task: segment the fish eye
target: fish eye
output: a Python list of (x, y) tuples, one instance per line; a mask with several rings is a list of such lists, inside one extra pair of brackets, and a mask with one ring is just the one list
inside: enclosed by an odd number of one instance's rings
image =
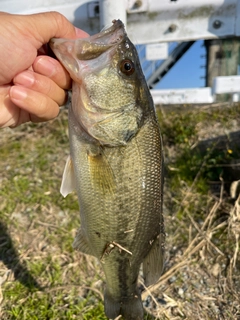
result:
[(122, 60), (120, 64), (120, 68), (121, 72), (125, 74), (126, 75), (130, 75), (134, 73), (135, 69), (134, 63), (130, 60), (127, 59), (123, 60)]

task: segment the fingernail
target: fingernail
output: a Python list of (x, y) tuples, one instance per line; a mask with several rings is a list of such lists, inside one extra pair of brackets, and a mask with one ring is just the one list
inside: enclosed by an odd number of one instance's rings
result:
[(23, 72), (17, 75), (14, 79), (14, 83), (17, 84), (23, 85), (27, 87), (31, 87), (33, 84), (35, 80), (33, 73), (29, 71), (25, 71), (27, 72)]
[(82, 30), (76, 27), (75, 26), (75, 31), (77, 39), (78, 38), (84, 38), (89, 37), (89, 34)]
[(51, 60), (47, 57), (42, 57), (41, 59), (40, 57), (36, 63), (38, 69), (41, 69), (41, 74), (45, 75), (49, 77), (50, 77), (55, 73), (56, 69), (56, 65), (54, 59), (53, 61)]
[(18, 86), (12, 86), (9, 93), (10, 94), (10, 98), (16, 100), (23, 100), (27, 97), (27, 93), (24, 87)]

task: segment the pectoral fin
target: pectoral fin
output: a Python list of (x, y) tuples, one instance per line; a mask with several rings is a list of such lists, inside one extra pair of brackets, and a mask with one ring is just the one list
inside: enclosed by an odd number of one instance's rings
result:
[(101, 194), (105, 195), (114, 193), (115, 187), (115, 183), (114, 174), (112, 169), (104, 153), (104, 151), (102, 148), (100, 153), (94, 154), (90, 152), (88, 155), (88, 160), (90, 171), (91, 178), (91, 182), (96, 191), (100, 191)]
[(164, 258), (164, 251), (162, 247), (162, 238), (160, 234), (154, 242), (153, 242), (151, 250), (145, 258), (143, 262), (143, 272), (145, 285), (148, 286), (157, 282), (157, 281), (160, 277), (163, 270)]
[(88, 243), (88, 242), (85, 235), (84, 234), (81, 228), (79, 229), (78, 230), (76, 236), (73, 243), (73, 248), (76, 250), (81, 251), (81, 252), (86, 254), (93, 255)]
[(63, 174), (62, 181), (60, 189), (60, 193), (65, 197), (70, 193), (76, 189), (75, 186), (75, 178), (73, 166), (71, 158), (71, 156), (68, 156), (64, 170)]

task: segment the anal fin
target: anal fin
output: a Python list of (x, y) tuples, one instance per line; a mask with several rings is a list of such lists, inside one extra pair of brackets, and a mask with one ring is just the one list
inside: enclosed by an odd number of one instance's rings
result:
[(163, 237), (164, 237), (161, 233), (154, 241), (153, 243), (150, 251), (143, 261), (143, 273), (145, 285), (148, 286), (153, 284), (157, 282), (161, 275), (163, 270), (164, 262), (164, 250), (162, 246), (164, 242)]

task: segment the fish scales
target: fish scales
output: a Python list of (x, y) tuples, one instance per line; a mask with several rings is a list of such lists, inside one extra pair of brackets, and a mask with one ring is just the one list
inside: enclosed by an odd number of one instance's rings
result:
[(113, 319), (120, 315), (127, 320), (143, 319), (143, 310), (140, 293), (137, 284), (140, 267), (143, 262), (143, 273), (146, 286), (153, 283), (160, 277), (163, 267), (164, 243), (164, 228), (162, 212), (163, 176), (163, 158), (160, 132), (152, 100), (143, 75), (135, 48), (128, 38), (121, 20), (115, 20), (112, 27), (87, 39), (70, 40), (64, 39), (52, 39), (51, 46), (56, 55), (70, 73), (73, 80), (72, 97), (72, 104), (69, 108), (69, 121), (70, 155), (65, 168), (61, 190), (64, 196), (76, 188), (79, 202), (81, 226), (74, 242), (74, 247), (82, 252), (95, 256), (101, 263), (106, 279), (106, 287), (104, 299), (105, 312), (108, 318)]

